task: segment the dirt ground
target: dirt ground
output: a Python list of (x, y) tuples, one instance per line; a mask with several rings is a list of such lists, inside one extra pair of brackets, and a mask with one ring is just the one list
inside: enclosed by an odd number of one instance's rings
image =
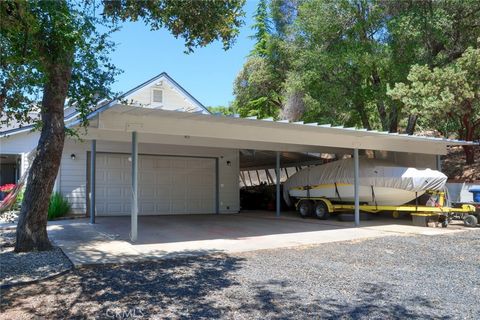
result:
[(475, 163), (471, 165), (465, 165), (465, 155), (462, 147), (451, 147), (448, 154), (442, 158), (442, 171), (447, 175), (449, 179), (458, 180), (469, 182), (476, 181), (480, 181), (480, 147), (476, 147), (475, 159)]

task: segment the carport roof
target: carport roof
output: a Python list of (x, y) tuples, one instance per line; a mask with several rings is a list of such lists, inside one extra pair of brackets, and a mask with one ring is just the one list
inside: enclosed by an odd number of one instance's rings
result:
[(350, 151), (355, 148), (363, 149), (432, 154), (446, 154), (447, 146), (470, 145), (477, 145), (476, 143), (458, 140), (410, 135), (353, 128), (336, 127), (326, 124), (295, 122), (290, 122), (283, 120), (229, 117), (218, 115), (172, 111), (116, 104), (92, 113), (89, 117), (93, 120), (85, 138), (104, 140), (125, 141), (130, 141), (130, 132), (135, 131), (139, 133), (139, 141), (147, 143), (161, 143), (229, 148), (301, 152), (334, 152)]

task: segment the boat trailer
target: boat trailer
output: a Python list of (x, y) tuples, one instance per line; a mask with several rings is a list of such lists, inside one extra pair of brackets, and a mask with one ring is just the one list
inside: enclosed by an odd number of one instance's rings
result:
[[(382, 205), (373, 205), (361, 203), (359, 207), (360, 211), (371, 213), (392, 212), (392, 216), (397, 219), (402, 213), (411, 214), (413, 225), (426, 227), (431, 223), (440, 223), (443, 227), (447, 227), (453, 216), (458, 214), (467, 215), (474, 215), (476, 210), (475, 206), (468, 204), (463, 204), (459, 207), (450, 207), (445, 205), (446, 201), (445, 192), (441, 191), (429, 191), (425, 193), (432, 195), (425, 205), (413, 204), (406, 204), (398, 206)], [(301, 217), (305, 217), (313, 215), (319, 219), (326, 219), (331, 215), (354, 211), (356, 205), (349, 203), (335, 203), (326, 198), (307, 197), (305, 198), (298, 198), (295, 206)]]

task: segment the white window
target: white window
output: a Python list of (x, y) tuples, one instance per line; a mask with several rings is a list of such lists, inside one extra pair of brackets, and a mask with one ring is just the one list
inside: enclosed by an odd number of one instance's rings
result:
[(163, 101), (163, 91), (158, 89), (154, 89), (152, 92), (152, 103), (162, 103)]

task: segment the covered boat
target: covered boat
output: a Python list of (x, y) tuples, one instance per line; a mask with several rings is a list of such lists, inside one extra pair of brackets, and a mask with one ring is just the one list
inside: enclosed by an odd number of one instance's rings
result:
[[(372, 205), (401, 205), (411, 201), (430, 190), (443, 190), (448, 177), (439, 171), (428, 169), (419, 169), (399, 166), (393, 163), (381, 160), (361, 158), (359, 160), (359, 194), (360, 202)], [(298, 172), (284, 182), (283, 195), (287, 204), (291, 204), (291, 198), (326, 198), (336, 202), (354, 202), (354, 163), (352, 158), (348, 158), (313, 167), (309, 167)]]

